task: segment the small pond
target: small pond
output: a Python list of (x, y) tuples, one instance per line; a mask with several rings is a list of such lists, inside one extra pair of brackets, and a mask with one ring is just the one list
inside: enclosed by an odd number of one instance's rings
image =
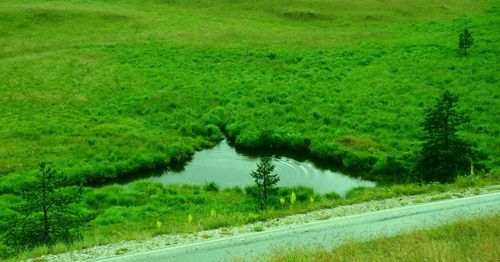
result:
[[(224, 140), (220, 144), (212, 148), (195, 153), (193, 160), (188, 163), (182, 171), (166, 171), (160, 176), (150, 178), (151, 181), (160, 182), (164, 184), (179, 184), (202, 185), (208, 182), (215, 182), (223, 188), (237, 186), (243, 187), (254, 183), (253, 179), (250, 175), (251, 170), (255, 170), (260, 157), (239, 153)], [(344, 175), (338, 172), (318, 168), (314, 164), (309, 161), (299, 161), (283, 156), (273, 156), (272, 159), (275, 166), (275, 173), (279, 174), (280, 180), (277, 186), (283, 186), (292, 187), (301, 185), (312, 188), (318, 193), (326, 193), (335, 192), (343, 196), (350, 190), (357, 187), (375, 187), (374, 182), (359, 179)]]

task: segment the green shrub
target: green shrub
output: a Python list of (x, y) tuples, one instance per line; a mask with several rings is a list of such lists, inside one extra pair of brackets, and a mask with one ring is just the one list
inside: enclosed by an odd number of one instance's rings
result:
[(309, 200), (311, 196), (315, 196), (313, 189), (303, 186), (292, 187), (280, 187), (276, 195), (276, 198), (274, 202), (279, 203), (279, 197), (289, 198), (292, 192), (295, 192), (297, 202), (298, 201), (307, 201)]
[(94, 220), (90, 223), (92, 224), (99, 225), (111, 225), (122, 224), (126, 221), (130, 214), (130, 210), (125, 207), (115, 206), (107, 209), (102, 213)]
[(233, 186), (235, 187), (228, 188), (223, 191), (227, 192), (231, 192), (237, 194), (242, 194), (243, 192), (242, 188), (238, 186)]
[(10, 257), (15, 255), (16, 253), (15, 249), (11, 247), (8, 246), (1, 241), (0, 242), (0, 258), (5, 259), (6, 259)]
[(341, 196), (338, 194), (334, 192), (329, 193), (325, 194), (325, 197), (330, 200), (337, 200), (341, 199)]
[(348, 199), (353, 199), (361, 201), (368, 200), (372, 200), (371, 197), (371, 193), (372, 193), (370, 189), (362, 187), (357, 187), (347, 192), (345, 198)]
[(371, 170), (373, 165), (377, 162), (377, 158), (368, 153), (355, 153), (351, 152), (347, 154), (346, 154), (342, 160), (343, 165), (347, 168), (354, 171), (367, 171)]
[(213, 182), (206, 183), (203, 187), (203, 189), (207, 192), (219, 192), (220, 188), (218, 184), (212, 181)]
[(161, 201), (165, 205), (173, 206), (180, 205), (185, 203), (188, 202), (188, 197), (183, 195), (166, 195), (168, 196), (164, 196), (157, 201)]

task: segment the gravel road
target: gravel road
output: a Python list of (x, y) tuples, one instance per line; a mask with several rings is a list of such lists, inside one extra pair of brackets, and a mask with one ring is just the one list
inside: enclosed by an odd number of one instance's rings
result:
[[(309, 213), (258, 222), (244, 226), (218, 229), (191, 234), (173, 234), (157, 236), (147, 240), (127, 241), (54, 255), (46, 255), (41, 258), (51, 261), (193, 261), (220, 261), (231, 260), (238, 257), (244, 260), (251, 260), (256, 253), (266, 252), (275, 247), (311, 244), (340, 244), (351, 239), (367, 240), (378, 236), (393, 235), (405, 230), (429, 227), (469, 217), (500, 213), (500, 188), (495, 186), (481, 189), (465, 190), (428, 195), (409, 196), (366, 202), (352, 205), (314, 211)], [(264, 228), (264, 232), (251, 232), (257, 226)], [(431, 202), (439, 199), (448, 199), (443, 201)]]
[(426, 228), (463, 218), (500, 213), (500, 192), (483, 195), (435, 202), (372, 212), (339, 218), (335, 218), (296, 226), (290, 226), (262, 232), (257, 232), (221, 239), (204, 241), (151, 251), (114, 257), (100, 260), (98, 261), (133, 261), (138, 262), (145, 261), (230, 261), (236, 259), (247, 261), (255, 259), (257, 254), (269, 251), (273, 248), (309, 245), (340, 244), (350, 239), (366, 240), (380, 236), (393, 235), (405, 230), (420, 228)]

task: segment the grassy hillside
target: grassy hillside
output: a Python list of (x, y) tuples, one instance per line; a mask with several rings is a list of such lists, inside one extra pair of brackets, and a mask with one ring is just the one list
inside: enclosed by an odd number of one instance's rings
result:
[[(425, 106), (430, 106), (445, 87), (461, 96), (460, 106), (471, 113), (472, 122), (462, 134), (467, 140), (478, 143), (480, 149), (489, 155), (488, 165), (498, 172), (500, 165), (500, 104), (499, 73), (500, 3), (496, 1), (462, 1), (426, 0), (410, 1), (241, 1), (79, 0), (57, 1), (3, 0), (0, 6), (0, 191), (8, 191), (9, 182), (34, 169), (41, 160), (53, 161), (56, 167), (72, 175), (83, 175), (92, 179), (112, 178), (185, 159), (196, 150), (213, 145), (224, 133), (239, 146), (252, 148), (268, 146), (310, 151), (313, 155), (338, 161), (351, 170), (370, 170), (382, 175), (400, 176), (397, 161), (404, 166), (409, 155), (418, 148), (421, 134), (418, 124)], [(467, 58), (461, 57), (457, 49), (458, 34), (467, 26), (472, 32), (476, 42)]]
[(500, 216), (491, 216), (493, 217), (469, 219), (443, 226), (430, 230), (420, 230), (406, 233), (393, 237), (387, 237), (374, 240), (363, 243), (357, 242), (348, 243), (333, 250), (327, 250), (323, 248), (300, 248), (286, 252), (280, 251), (274, 252), (268, 261), (360, 261), (457, 261), (495, 261), (500, 255), (500, 243), (499, 239), (500, 231)]

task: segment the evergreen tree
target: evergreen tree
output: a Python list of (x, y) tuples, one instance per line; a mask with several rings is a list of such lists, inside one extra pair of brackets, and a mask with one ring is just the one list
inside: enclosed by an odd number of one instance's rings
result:
[(269, 195), (271, 194), (273, 188), (280, 179), (277, 174), (273, 173), (275, 167), (272, 163), (270, 158), (264, 158), (257, 164), (257, 169), (251, 172), (250, 174), (255, 180), (256, 186), (257, 184), (258, 194), (256, 195), (258, 204), (261, 209), (265, 208), (267, 204)]
[(463, 55), (466, 56), (467, 54), (467, 49), (471, 47), (473, 44), (473, 39), (471, 33), (467, 30), (469, 29), (465, 29), (464, 32), (459, 35), (459, 48), (463, 50)]
[(58, 242), (64, 242), (69, 243), (81, 237), (80, 229), (90, 218), (90, 216), (82, 214), (75, 205), (80, 202), (83, 188), (80, 186), (68, 186), (68, 183), (62, 174), (50, 168), (44, 163), (42, 163), (34, 181), (27, 182), (23, 185), (20, 192), (23, 202), (17, 209), (17, 216), (12, 217), (11, 224), (12, 226), (5, 236), (5, 242), (13, 247), (20, 248), (30, 248), (42, 245), (46, 245), (50, 246)]
[(422, 125), (426, 134), (425, 141), (419, 154), (419, 159), (417, 165), (417, 171), (420, 175), (421, 180), (427, 181), (451, 182), (458, 175), (467, 173), (470, 168), (472, 161), (477, 160), (477, 154), (472, 146), (461, 139), (457, 134), (458, 128), (470, 120), (464, 115), (456, 110), (457, 96), (446, 90), (438, 100), (436, 105), (432, 108), (426, 109), (424, 120)]

